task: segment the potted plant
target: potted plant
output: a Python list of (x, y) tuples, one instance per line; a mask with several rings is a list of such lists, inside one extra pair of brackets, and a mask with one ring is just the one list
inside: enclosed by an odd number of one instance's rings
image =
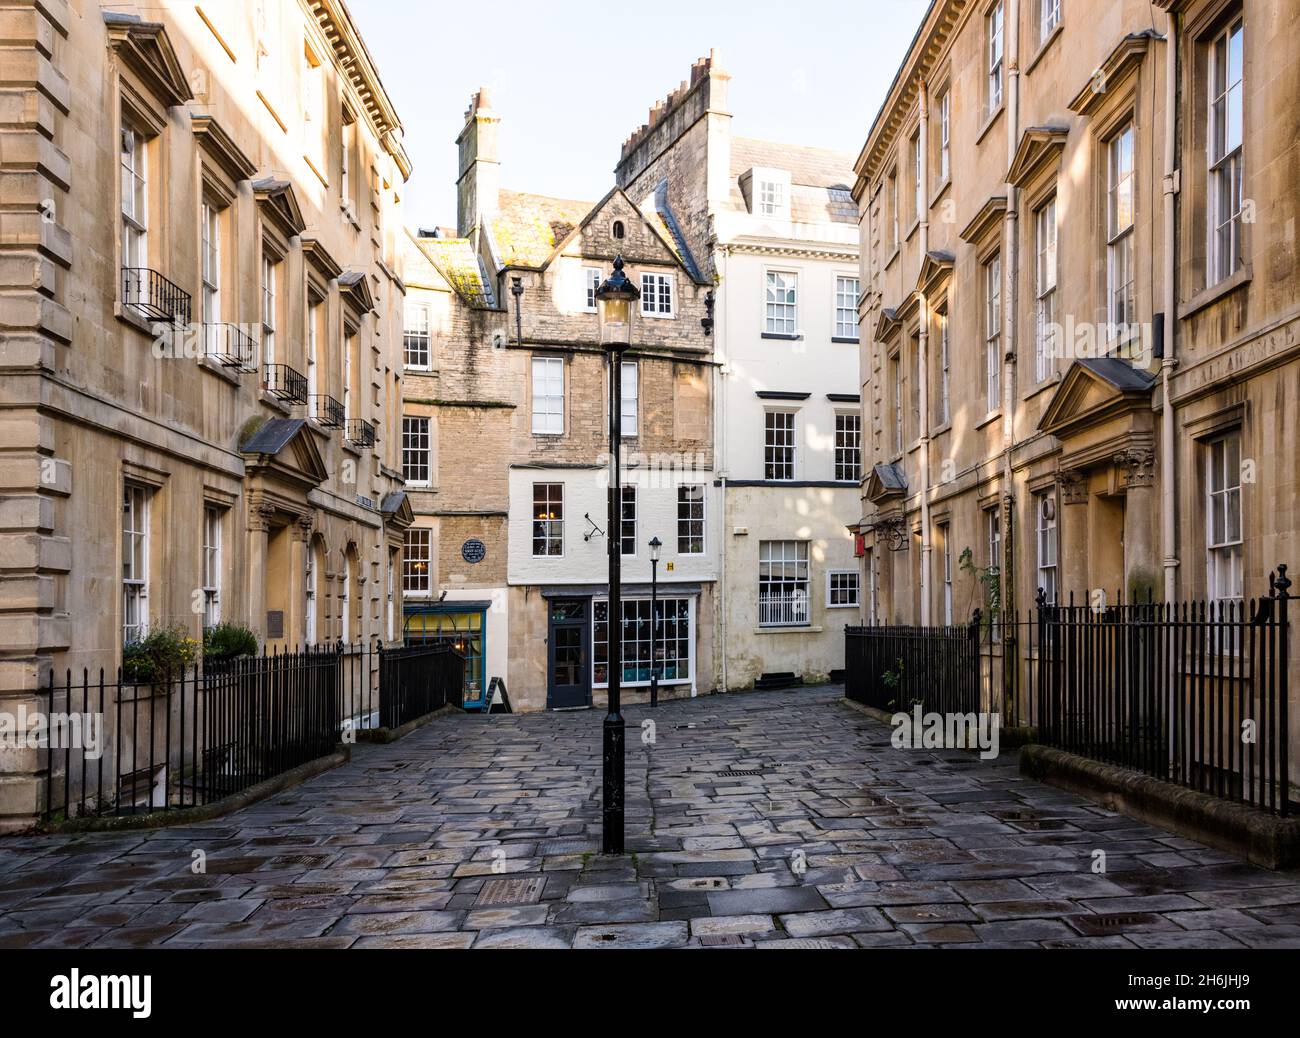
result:
[(252, 631), (240, 624), (229, 622), (221, 622), (205, 630), (203, 642), (203, 655), (206, 662), (225, 663), (237, 658), (256, 655), (258, 648), (256, 637)]
[(122, 669), (124, 679), (140, 684), (166, 685), (197, 658), (199, 644), (181, 624), (153, 628), (142, 639), (124, 645)]

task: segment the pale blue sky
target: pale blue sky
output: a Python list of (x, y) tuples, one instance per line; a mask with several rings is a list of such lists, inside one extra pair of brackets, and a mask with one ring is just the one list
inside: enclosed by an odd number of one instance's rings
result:
[(730, 97), (734, 134), (857, 152), (929, 0), (850, 0), (841, 4), (782, 3), (765, 0), (656, 0), (652, 3), (497, 0), (496, 4), (413, 0), (350, 0), (350, 6), (401, 118), (415, 172), (404, 197), (405, 219), (411, 225), (455, 224), (456, 139), (470, 94), (481, 84), (492, 88), (494, 106), (501, 115), (502, 187), (595, 201), (609, 189), (622, 140), (645, 120), (649, 106), (688, 76), (691, 63), (717, 46), (732, 78)]

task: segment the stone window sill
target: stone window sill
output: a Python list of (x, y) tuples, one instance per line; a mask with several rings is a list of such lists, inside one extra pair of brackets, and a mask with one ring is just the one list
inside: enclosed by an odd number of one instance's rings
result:
[(822, 633), (824, 629), (821, 625), (788, 625), (784, 626), (760, 626), (754, 628), (754, 634), (759, 635), (784, 634), (811, 634)]
[(984, 138), (998, 120), (1005, 108), (1005, 99), (991, 112), (988, 115), (977, 134), (976, 139), (976, 145), (980, 144)]
[(1247, 263), (1231, 275), (1198, 293), (1190, 299), (1180, 304), (1179, 313), (1180, 320), (1189, 318), (1226, 296), (1249, 284), (1252, 279), (1252, 267)]
[(1002, 413), (1000, 409), (989, 413), (982, 421), (976, 424), (975, 429), (981, 429), (1001, 419)]
[(1027, 76), (1032, 71), (1052, 45), (1063, 32), (1063, 19), (1058, 21), (1056, 25), (1045, 40), (1044, 39), (1025, 67), (1024, 72)]

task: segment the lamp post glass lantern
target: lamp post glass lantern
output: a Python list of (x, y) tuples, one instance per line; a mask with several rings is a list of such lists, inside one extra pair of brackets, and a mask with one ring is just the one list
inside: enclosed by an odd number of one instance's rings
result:
[(651, 655), (651, 691), (650, 700), (652, 708), (657, 707), (658, 689), (659, 657), (657, 639), (659, 620), (657, 604), (657, 569), (662, 543), (656, 535), (649, 543), (649, 551), (652, 568), (652, 580), (651, 643), (650, 647)]
[(620, 255), (615, 259), (613, 274), (596, 289), (602, 346), (608, 351), (610, 436), (610, 479), (607, 494), (608, 607), (607, 668), (608, 673), (607, 712), (603, 728), (603, 767), (602, 842), (603, 854), (624, 854), (624, 826), (625, 726), (621, 711), (623, 617), (621, 599), (621, 470), (621, 372), (623, 351), (630, 346), (633, 317), (641, 293), (623, 272), (624, 262)]

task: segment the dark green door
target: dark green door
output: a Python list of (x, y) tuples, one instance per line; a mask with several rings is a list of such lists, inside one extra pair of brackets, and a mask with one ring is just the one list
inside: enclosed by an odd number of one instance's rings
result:
[(589, 600), (581, 599), (568, 600), (558, 599), (549, 602), (548, 656), (548, 709), (584, 707), (591, 705), (591, 684)]

